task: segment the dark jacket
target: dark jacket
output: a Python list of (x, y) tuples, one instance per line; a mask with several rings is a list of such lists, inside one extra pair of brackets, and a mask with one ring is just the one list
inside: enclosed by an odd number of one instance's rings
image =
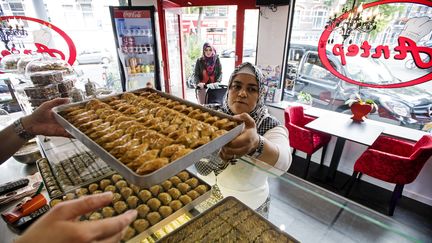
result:
[[(203, 78), (203, 71), (205, 68), (205, 63), (203, 57), (201, 57), (197, 59), (195, 66), (194, 76), (195, 84), (198, 84)], [(215, 72), (215, 82), (221, 82), (222, 80), (222, 67), (218, 56), (216, 59), (214, 74)]]

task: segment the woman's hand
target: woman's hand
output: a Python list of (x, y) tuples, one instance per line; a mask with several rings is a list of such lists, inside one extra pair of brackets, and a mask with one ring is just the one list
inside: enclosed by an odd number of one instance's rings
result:
[(27, 116), (22, 118), (22, 122), (25, 130), (26, 130), (32, 134), (37, 135), (56, 136), (71, 137), (71, 135), (65, 131), (63, 127), (55, 120), (52, 108), (60, 105), (69, 103), (71, 101), (67, 98), (58, 98), (53, 100), (45, 102), (40, 106), (31, 114)]
[(237, 158), (255, 151), (259, 144), (259, 136), (257, 132), (255, 122), (250, 115), (246, 113), (242, 113), (242, 114), (234, 116), (235, 119), (246, 124), (241, 134), (225, 146), (220, 150), (219, 155), (223, 160), (229, 160)]
[(19, 243), (30, 242), (34, 243), (43, 242), (48, 242), (52, 243), (61, 242), (119, 242), (122, 236), (122, 231), (137, 217), (137, 210), (130, 210), (123, 214), (115, 217), (93, 221), (77, 221), (77, 218), (82, 215), (96, 210), (112, 202), (113, 195), (110, 191), (106, 193), (98, 194), (60, 203), (53, 208), (36, 222), (21, 236), (15, 242)]
[(201, 82), (197, 84), (197, 87), (201, 89), (204, 89), (205, 84)]

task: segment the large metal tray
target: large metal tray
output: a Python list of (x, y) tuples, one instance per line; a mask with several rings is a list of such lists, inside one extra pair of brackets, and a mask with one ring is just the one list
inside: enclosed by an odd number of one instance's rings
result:
[[(191, 177), (195, 177), (199, 181), (199, 185), (207, 185), (208, 191), (203, 194), (182, 207), (167, 217), (163, 219), (156, 224), (150, 227), (146, 230), (136, 235), (131, 239), (126, 242), (130, 243), (139, 243), (143, 240), (149, 237), (158, 238), (152, 234), (154, 234), (165, 226), (179, 217), (184, 214), (186, 214), (190, 211), (195, 207), (206, 200), (211, 197), (212, 191), (212, 187), (207, 183), (191, 172), (187, 170), (183, 170), (188, 172)], [(113, 172), (97, 179), (89, 181), (85, 184), (67, 191), (60, 196), (55, 197), (50, 199), (50, 205), (52, 200), (58, 199), (62, 199), (65, 194), (70, 193), (75, 193), (75, 189), (86, 187), (92, 183), (96, 183), (104, 179), (109, 179), (116, 172)], [(136, 195), (135, 193), (132, 195)]]
[[(237, 231), (240, 235), (245, 232), (238, 230), (237, 226), (243, 227), (244, 226), (243, 222), (254, 216), (258, 220), (264, 223), (268, 228), (261, 233), (272, 230), (276, 234), (284, 239), (282, 242), (291, 242), (295, 243), (300, 242), (280, 229), (269, 221), (234, 197), (229, 196), (225, 198), (214, 205), (203, 213), (194, 218), (178, 228), (159, 240), (157, 242), (178, 242), (176, 236), (184, 237), (188, 237), (189, 235), (185, 236), (188, 230), (190, 230), (195, 234), (200, 231), (200, 227), (206, 227), (207, 223), (205, 222), (210, 222), (214, 220), (221, 215), (228, 212), (225, 210), (220, 212), (222, 213), (215, 216), (217, 217), (212, 217), (207, 221), (201, 222), (199, 226), (194, 224), (197, 220), (199, 220), (204, 217), (211, 217), (207, 215), (214, 212), (212, 211), (219, 207), (223, 207), (225, 203), (234, 202), (241, 207), (241, 210), (247, 210), (252, 216), (248, 216), (241, 222), (236, 225), (238, 226), (231, 225), (232, 222), (226, 221), (227, 225), (231, 226), (232, 229)], [(248, 231), (256, 233), (259, 229), (255, 228), (253, 229), (248, 229)], [(220, 241), (223, 235), (212, 235)], [(257, 238), (250, 241), (257, 242), (262, 242), (262, 239)], [(237, 214), (234, 218), (241, 218)], [(183, 240), (180, 242), (188, 241), (188, 238)], [(202, 241), (206, 241), (206, 239), (201, 239)], [(258, 225), (254, 225), (255, 227), (259, 227)], [(193, 239), (189, 239), (190, 242)], [(204, 231), (208, 233), (210, 232)], [(211, 235), (211, 231), (209, 235)]]
[[(108, 164), (114, 169), (125, 177), (129, 182), (140, 186), (147, 187), (160, 183), (203, 158), (222, 147), (236, 137), (243, 129), (244, 125), (243, 123), (232, 129), (225, 134), (220, 136), (206, 144), (195, 149), (190, 153), (177, 160), (172, 162), (158, 170), (146, 175), (139, 175), (133, 171), (124, 164), (118, 160), (107, 151), (70, 123), (65, 119), (59, 113), (71, 107), (84, 105), (89, 101), (84, 101), (78, 103), (68, 104), (56, 107), (53, 109), (55, 118), (68, 132), (85, 145)], [(233, 120), (232, 116), (225, 114), (179, 98), (150, 88), (145, 88), (132, 91), (130, 93), (139, 93), (147, 91), (154, 92), (162, 96), (179, 102), (183, 104), (197, 108), (216, 116)], [(102, 101), (111, 97), (122, 95), (120, 94), (108, 96), (103, 98)]]

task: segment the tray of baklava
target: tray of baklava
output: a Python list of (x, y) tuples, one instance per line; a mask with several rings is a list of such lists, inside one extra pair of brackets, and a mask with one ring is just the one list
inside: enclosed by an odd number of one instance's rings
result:
[(146, 187), (159, 183), (172, 176), (220, 148), (241, 133), (244, 124), (237, 122), (230, 116), (162, 92), (147, 88), (87, 101), (65, 105), (54, 108), (55, 116), (59, 123), (64, 126), (67, 131), (84, 144), (113, 168), (125, 177), (129, 182)]
[(138, 216), (125, 231), (122, 241), (132, 240), (138, 242), (151, 236), (157, 232), (166, 225), (182, 216), (185, 224), (185, 214), (187, 220), (191, 217), (188, 211), (211, 196), (211, 187), (206, 183), (187, 171), (181, 171), (176, 175), (171, 177), (159, 184), (154, 185), (148, 188), (144, 188), (127, 182), (124, 177), (116, 173), (73, 190), (60, 197), (55, 198), (50, 201), (50, 206), (54, 208), (57, 204), (83, 196), (109, 191), (113, 192), (113, 200), (111, 204), (98, 210), (82, 216), (79, 220), (95, 220), (112, 217), (120, 214), (130, 209), (136, 209), (138, 212)]
[(111, 168), (89, 151), (85, 151), (78, 153), (73, 153), (62, 157), (63, 159), (56, 161), (49, 161), (44, 158), (40, 159), (36, 162), (38, 169), (40, 172), (46, 189), (51, 199), (52, 198), (63, 195), (64, 193), (80, 186), (114, 173), (114, 172)]
[(274, 225), (266, 219), (234, 197), (226, 197), (204, 212), (186, 223), (158, 241), (159, 242), (173, 242), (177, 243), (184, 242), (279, 242), (300, 242)]

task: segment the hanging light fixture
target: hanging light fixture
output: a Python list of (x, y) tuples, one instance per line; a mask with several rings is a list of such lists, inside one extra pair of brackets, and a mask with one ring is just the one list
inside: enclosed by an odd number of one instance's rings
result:
[[(355, 31), (366, 33), (368, 33), (375, 29), (376, 29), (378, 21), (381, 17), (378, 12), (378, 8), (375, 9), (375, 11), (368, 10), (364, 11), (362, 2), (357, 8), (355, 5), (356, 1), (354, 0), (351, 10), (346, 7), (348, 6), (344, 6), (342, 10), (342, 14), (338, 16), (337, 10), (334, 15), (329, 17), (326, 28), (330, 26), (335, 30), (339, 30), (340, 33), (343, 39), (343, 42)], [(334, 39), (329, 39), (329, 43), (333, 43)], [(347, 16), (343, 19), (342, 16)]]
[(24, 26), (22, 22), (17, 22), (14, 27), (10, 24), (9, 20), (1, 20), (0, 25), (0, 39), (5, 45), (6, 49), (10, 51), (11, 49), (15, 47), (15, 43), (14, 45), (13, 41), (15, 38), (22, 38), (28, 36), (28, 32), (24, 29)]

